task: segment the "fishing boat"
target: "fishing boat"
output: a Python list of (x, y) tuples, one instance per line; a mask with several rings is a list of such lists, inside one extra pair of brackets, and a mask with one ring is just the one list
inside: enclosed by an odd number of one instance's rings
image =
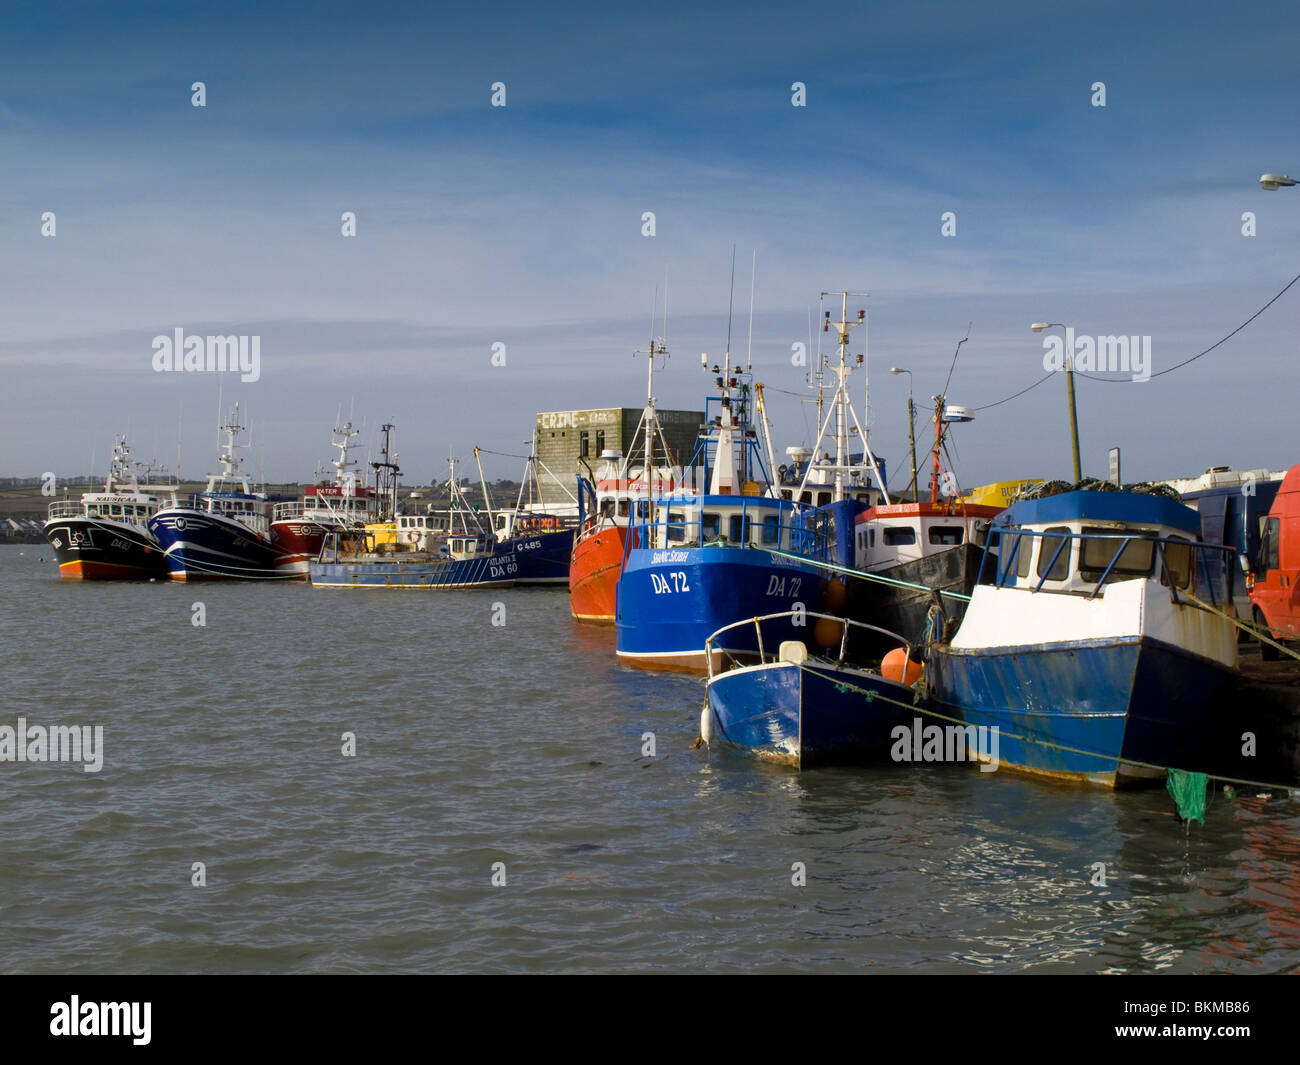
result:
[[(481, 463), (482, 449), (476, 446), (474, 451), (480, 477), (488, 525), (498, 541), (500, 549), (514, 554), (517, 567), (516, 582), (521, 585), (567, 586), (575, 531), (578, 523), (578, 500), (537, 458), (534, 436), (520, 485), (519, 495), (513, 510), (494, 510)], [(540, 465), (573, 500), (573, 507), (542, 504), (537, 471)], [(524, 492), (530, 495), (525, 503)]]
[(329, 463), (335, 468), (333, 478), (305, 487), (302, 500), (275, 504), (272, 512), (271, 533), (277, 552), (276, 569), (282, 573), (306, 578), (311, 560), (319, 556), (327, 532), (355, 529), (377, 519), (379, 501), (376, 493), (357, 478), (358, 463), (348, 457), (358, 432), (349, 422), (335, 429), (331, 446), (339, 449), (339, 455)]
[[(700, 672), (706, 668), (705, 644), (711, 634), (739, 619), (780, 612), (822, 608), (829, 574), (817, 564), (832, 561), (831, 516), (803, 504), (762, 494), (768, 480), (753, 426), (751, 372), (731, 367), (729, 350), (721, 365), (712, 367), (719, 395), (706, 400), (706, 419), (691, 467), (702, 470), (702, 491), (693, 487), (693, 471), (672, 494), (634, 501), (616, 597), (617, 656), (624, 665)], [(752, 631), (737, 628), (726, 635), (737, 642), (716, 650), (753, 654), (757, 650)], [(799, 635), (789, 621), (776, 621), (774, 638), (793, 639)]]
[(445, 590), (477, 588), (506, 588), (514, 586), (519, 567), (515, 554), (478, 525), (477, 519), (456, 477), (456, 460), (450, 457), (450, 506), (444, 515), (427, 509), (424, 513), (406, 514), (397, 509), (399, 467), (391, 450), (389, 434), (393, 427), (385, 424), (380, 460), (370, 463), (376, 472), (375, 496), (381, 501), (380, 520), (360, 528), (327, 532), (319, 556), (308, 564), (312, 586), (332, 588), (379, 588)]
[(235, 579), (260, 580), (302, 579), (301, 573), (282, 571), (276, 566), (280, 553), (271, 536), (269, 505), (265, 492), (253, 492), (248, 477), (239, 472), (243, 460), (236, 455), (236, 438), (243, 432), (236, 403), (230, 421), (219, 430), (227, 437), (217, 456), (222, 472), (208, 475), (206, 489), (159, 511), (149, 520), (149, 528), (162, 547), (170, 579), (180, 581)]
[(1163, 777), (1163, 766), (1195, 771), (1212, 764), (1216, 716), (1228, 711), (1237, 675), (1237, 641), (1234, 623), (1221, 613), (1232, 598), (1231, 550), (1199, 541), (1200, 519), (1195, 511), (1156, 491), (1072, 490), (1017, 502), (995, 520), (988, 547), (991, 583), (976, 585), (959, 628), (951, 639), (931, 642), (926, 657), (927, 688), (932, 704), (972, 725), (999, 729), (1002, 764), (1037, 774), (1116, 787)]
[(653, 378), (656, 360), (670, 357), (663, 338), (651, 338), (648, 354), (647, 401), (627, 453), (614, 449), (603, 450), (593, 479), (579, 478), (579, 523), (572, 548), (569, 571), (570, 612), (576, 620), (609, 624), (615, 622), (616, 590), (627, 545), (627, 533), (633, 501), (670, 493), (682, 476), (673, 459), (657, 415), (653, 390)]
[(51, 502), (43, 530), (58, 559), (60, 577), (69, 580), (113, 580), (154, 579), (167, 576), (163, 548), (148, 527), (149, 520), (161, 509), (176, 502), (176, 482), (151, 483), (152, 466), (146, 470), (143, 484), (138, 473), (139, 463), (132, 464), (125, 436), (117, 439), (103, 491), (83, 493), (80, 499)]
[(518, 567), (514, 554), (500, 549), (494, 538), (481, 534), (448, 537), (445, 544), (436, 552), (416, 550), (378, 550), (371, 537), (364, 532), (327, 532), (320, 556), (308, 565), (312, 586), (327, 588), (371, 588), (445, 590), (514, 587)]
[[(919, 696), (913, 689), (922, 669), (904, 638), (885, 630), (829, 614), (808, 612), (796, 617), (788, 612), (735, 622), (710, 636), (705, 649), (732, 646), (736, 641), (729, 629), (752, 628), (758, 661), (738, 660), (728, 653), (705, 655), (709, 666), (705, 704), (701, 716), (701, 736), (708, 745), (736, 748), (766, 760), (802, 768), (820, 764), (886, 762), (895, 756), (900, 728), (910, 734), (918, 715)], [(852, 661), (850, 635), (853, 630), (871, 630), (872, 643), (884, 636), (896, 648), (874, 668)], [(804, 639), (774, 641), (794, 622), (804, 625)]]

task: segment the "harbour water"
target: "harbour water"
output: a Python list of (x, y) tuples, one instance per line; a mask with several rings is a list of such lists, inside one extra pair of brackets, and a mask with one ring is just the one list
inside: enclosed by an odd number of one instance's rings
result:
[[(1180, 826), (1164, 790), (1116, 793), (949, 765), (797, 772), (693, 745), (704, 688), (697, 678), (630, 671), (614, 661), (614, 631), (572, 623), (563, 591), (439, 592), (329, 591), (300, 584), (61, 583), (48, 546), (0, 547), (0, 661), (7, 697), (0, 724), (103, 726), (103, 769), (91, 774), (75, 763), (0, 762), (0, 972), (723, 972), (1292, 972), (1300, 969), (1300, 799), (1214, 796), (1203, 825)], [(344, 732), (356, 734), (356, 756), (343, 756)], [(206, 885), (194, 886), (196, 862), (204, 863)]]

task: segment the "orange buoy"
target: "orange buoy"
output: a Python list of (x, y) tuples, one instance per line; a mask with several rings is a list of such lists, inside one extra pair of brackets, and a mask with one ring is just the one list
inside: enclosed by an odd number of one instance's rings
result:
[(884, 678), (911, 686), (919, 679), (922, 673), (922, 662), (910, 659), (905, 648), (900, 647), (888, 652), (882, 660), (880, 671)]
[(813, 628), (813, 638), (818, 645), (824, 648), (829, 648), (840, 643), (843, 635), (844, 627), (839, 621), (831, 618), (818, 618)]
[(824, 606), (828, 612), (835, 612), (844, 606), (848, 598), (846, 582), (842, 578), (836, 577), (828, 581), (824, 598)]

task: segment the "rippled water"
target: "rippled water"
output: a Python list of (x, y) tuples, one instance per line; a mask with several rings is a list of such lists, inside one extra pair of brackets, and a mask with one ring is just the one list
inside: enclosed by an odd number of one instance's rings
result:
[[(959, 766), (794, 772), (725, 753), (694, 750), (703, 688), (697, 679), (632, 672), (614, 664), (611, 633), (571, 623), (562, 591), (440, 593), (322, 590), (303, 585), (103, 585), (60, 582), (46, 547), (0, 547), (0, 657), (9, 701), (0, 723), (103, 725), (106, 762), (97, 775), (70, 764), (0, 763), (0, 969), (5, 972), (602, 971), (1294, 971), (1300, 967), (1300, 801), (1216, 796), (1202, 825), (1180, 826), (1164, 791), (1114, 794)], [(341, 756), (343, 732), (356, 733), (357, 757)], [(641, 756), (643, 732), (654, 732), (658, 757)], [(206, 863), (206, 887), (191, 886), (193, 862)], [(1107, 887), (1091, 886), (1094, 862), (1106, 863)], [(793, 863), (805, 863), (807, 886), (792, 886)], [(505, 886), (492, 886), (493, 863), (505, 863)], [(191, 624), (196, 601), (206, 606), (206, 627)], [(493, 602), (505, 603), (505, 626), (493, 626)]]

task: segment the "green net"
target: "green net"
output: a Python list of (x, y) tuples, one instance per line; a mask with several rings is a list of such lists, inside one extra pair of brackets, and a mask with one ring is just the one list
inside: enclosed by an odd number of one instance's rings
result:
[(1174, 800), (1180, 817), (1186, 821), (1197, 821), (1204, 824), (1204, 813), (1206, 808), (1208, 776), (1204, 773), (1168, 769), (1167, 774), (1167, 790)]

